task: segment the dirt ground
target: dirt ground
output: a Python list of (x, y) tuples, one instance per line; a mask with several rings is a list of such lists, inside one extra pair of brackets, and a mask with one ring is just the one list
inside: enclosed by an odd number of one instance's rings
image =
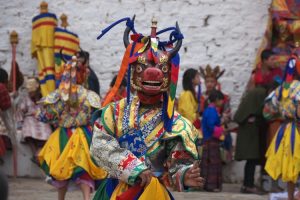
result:
[[(55, 189), (51, 186), (47, 184), (44, 180), (40, 179), (33, 179), (19, 178), (14, 180), (9, 178), (9, 200), (53, 200), (57, 199), (57, 194)], [(218, 193), (196, 192), (186, 192), (180, 193), (176, 192), (172, 192), (176, 200), (194, 200), (198, 199), (207, 200), (268, 200), (268, 195), (259, 196), (257, 195), (247, 195), (239, 193), (240, 186), (236, 184), (223, 184), (223, 192)], [(80, 191), (71, 191), (67, 193), (66, 200), (81, 200), (82, 196)]]

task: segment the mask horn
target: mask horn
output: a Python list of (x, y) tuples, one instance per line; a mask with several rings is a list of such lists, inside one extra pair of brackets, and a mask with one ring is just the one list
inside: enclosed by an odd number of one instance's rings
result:
[[(182, 45), (182, 39), (179, 39), (177, 42), (175, 47), (169, 52), (170, 56), (170, 58), (174, 57), (180, 49)], [(176, 24), (176, 28), (179, 33), (181, 33), (180, 30), (178, 23), (177, 21)]]
[[(123, 39), (124, 45), (126, 49), (129, 44), (130, 44), (129, 39), (129, 34), (131, 30), (131, 28), (127, 26), (124, 32)], [(132, 22), (134, 22), (135, 18), (135, 14), (132, 19)]]
[(62, 51), (63, 53), (63, 46), (60, 50), (60, 55), (61, 59), (65, 62), (63, 63), (67, 63), (67, 61), (64, 57)]

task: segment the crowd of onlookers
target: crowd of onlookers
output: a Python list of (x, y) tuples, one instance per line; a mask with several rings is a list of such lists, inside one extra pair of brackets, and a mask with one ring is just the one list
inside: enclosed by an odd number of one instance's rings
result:
[[(191, 121), (196, 128), (200, 130), (200, 140), (198, 144), (199, 152), (201, 159), (201, 172), (206, 181), (204, 189), (208, 191), (222, 191), (222, 165), (228, 163), (234, 159), (238, 161), (245, 160), (244, 175), (244, 181), (240, 191), (243, 193), (252, 193), (261, 194), (261, 189), (255, 186), (255, 169), (257, 165), (261, 165), (261, 176), (265, 175), (264, 169), (265, 156), (266, 150), (277, 130), (279, 126), (278, 121), (267, 122), (264, 118), (262, 112), (264, 104), (264, 100), (270, 92), (280, 84), (283, 73), (282, 69), (275, 67), (273, 59), (273, 52), (269, 50), (264, 50), (261, 54), (261, 63), (252, 73), (246, 89), (235, 114), (232, 116), (230, 105), (230, 97), (222, 92), (219, 79), (225, 72), (218, 67), (212, 68), (208, 66), (199, 70), (193, 68), (186, 70), (183, 76), (183, 90), (180, 95), (178, 101), (178, 112)], [(200, 83), (201, 77), (204, 79), (205, 91)], [(232, 137), (236, 132), (236, 142), (234, 145)], [(277, 192), (281, 188), (271, 188)]]

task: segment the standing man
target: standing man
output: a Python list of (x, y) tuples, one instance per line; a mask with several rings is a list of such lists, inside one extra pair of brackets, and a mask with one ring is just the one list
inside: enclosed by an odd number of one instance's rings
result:
[(267, 147), (267, 136), (270, 137), (275, 134), (274, 129), (278, 128), (278, 124), (275, 119), (274, 119), (268, 123), (264, 120), (262, 113), (264, 101), (270, 91), (272, 91), (276, 86), (277, 80), (281, 79), (282, 71), (280, 68), (274, 68), (273, 52), (267, 49), (261, 52), (261, 62), (253, 72), (250, 80), (248, 84), (248, 89), (243, 97), (239, 106), (235, 114), (234, 119), (239, 125), (237, 140), (235, 159), (239, 161), (242, 160), (246, 160), (244, 171), (244, 182), (240, 192), (247, 193), (260, 193), (254, 185), (254, 177), (256, 165), (265, 166), (265, 161), (264, 157)]
[(264, 87), (268, 90), (271, 91), (269, 90), (275, 89), (276, 81), (280, 80), (282, 78), (283, 72), (282, 74), (282, 69), (279, 67), (274, 67), (274, 53), (270, 50), (266, 49), (262, 51), (261, 56), (261, 63), (259, 63), (257, 67), (252, 73), (251, 78), (248, 84), (247, 89), (251, 89), (259, 85)]

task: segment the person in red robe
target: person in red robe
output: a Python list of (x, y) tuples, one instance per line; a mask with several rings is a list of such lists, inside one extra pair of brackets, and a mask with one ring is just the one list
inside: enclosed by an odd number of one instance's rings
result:
[[(11, 108), (12, 104), (9, 93), (8, 88), (8, 75), (6, 71), (4, 69), (0, 68), (0, 112), (4, 112)], [(6, 151), (7, 148), (11, 147), (11, 145), (10, 141), (7, 136), (1, 135), (0, 136), (0, 163), (3, 163), (2, 157), (5, 155)], [(8, 128), (4, 125), (6, 124), (2, 124), (4, 130), (5, 130)]]
[(274, 54), (271, 50), (265, 49), (261, 54), (261, 63), (259, 63), (257, 67), (252, 72), (250, 80), (248, 84), (247, 89), (251, 89), (257, 86), (261, 86), (266, 87), (270, 92), (275, 87), (277, 86), (276, 82), (280, 81), (283, 75), (282, 69), (278, 67), (274, 67), (275, 65), (273, 57), (274, 59)]

